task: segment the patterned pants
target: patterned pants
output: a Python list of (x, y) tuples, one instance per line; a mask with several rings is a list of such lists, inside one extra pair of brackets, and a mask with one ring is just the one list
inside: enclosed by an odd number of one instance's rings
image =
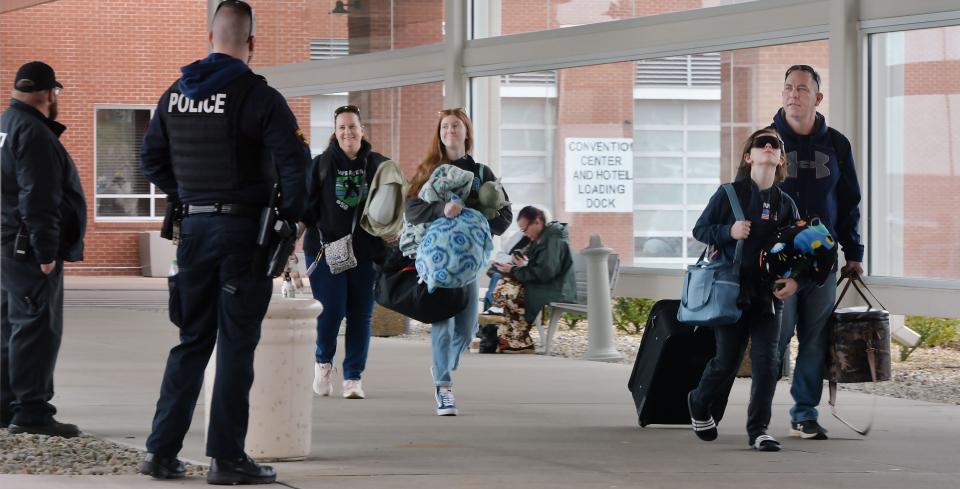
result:
[(503, 308), (506, 322), (500, 325), (498, 331), (500, 350), (519, 350), (530, 349), (534, 348), (534, 342), (529, 333), (532, 325), (527, 323), (524, 318), (525, 312), (524, 288), (515, 278), (505, 276), (499, 280), (493, 294), (493, 300), (494, 304)]

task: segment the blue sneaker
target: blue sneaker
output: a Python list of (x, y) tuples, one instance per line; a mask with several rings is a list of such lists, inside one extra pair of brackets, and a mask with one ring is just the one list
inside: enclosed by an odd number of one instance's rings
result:
[(435, 393), (435, 397), (437, 404), (437, 416), (454, 416), (458, 415), (458, 411), (455, 405), (455, 400), (453, 392), (449, 389), (443, 390), (439, 387), (436, 387)]

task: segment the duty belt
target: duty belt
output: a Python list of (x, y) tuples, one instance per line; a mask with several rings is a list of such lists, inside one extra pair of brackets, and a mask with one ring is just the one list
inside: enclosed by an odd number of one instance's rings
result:
[(194, 205), (190, 204), (184, 205), (184, 215), (209, 214), (219, 214), (258, 217), (262, 208), (254, 206), (241, 204), (224, 204), (217, 203), (209, 205)]

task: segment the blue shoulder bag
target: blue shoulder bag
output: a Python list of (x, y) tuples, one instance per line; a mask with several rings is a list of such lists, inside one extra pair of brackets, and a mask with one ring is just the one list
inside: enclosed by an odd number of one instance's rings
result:
[[(737, 303), (740, 292), (740, 273), (743, 245), (743, 240), (737, 240), (735, 257), (732, 263), (722, 258), (712, 261), (705, 259), (708, 248), (704, 250), (696, 264), (688, 266), (684, 279), (680, 306), (677, 317), (678, 321), (694, 326), (719, 326), (734, 324), (740, 319), (742, 312)], [(726, 193), (736, 220), (741, 222), (745, 218), (732, 184), (721, 185)]]

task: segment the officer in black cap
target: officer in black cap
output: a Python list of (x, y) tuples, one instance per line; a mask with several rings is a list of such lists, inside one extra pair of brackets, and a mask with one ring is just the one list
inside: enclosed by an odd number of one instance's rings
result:
[(86, 202), (76, 166), (58, 138), (67, 128), (56, 121), (58, 97), (62, 86), (57, 80), (53, 69), (43, 62), (35, 61), (22, 65), (17, 72), (11, 101), (0, 122), (0, 158), (2, 190), (2, 250), (0, 280), (2, 285), (2, 337), (0, 352), (0, 424), (12, 433), (28, 433), (70, 437), (78, 436), (80, 430), (74, 425), (57, 422), (53, 417), (57, 410), (50, 402), (54, 394), (53, 375), (63, 330), (63, 261), (82, 261), (86, 216)]
[(209, 419), (206, 453), (212, 460), (206, 481), (213, 484), (272, 483), (277, 476), (273, 468), (254, 463), (243, 451), (248, 421), (248, 395), (253, 379), (254, 352), (273, 289), (265, 270), (252, 267), (257, 249), (258, 215), (268, 205), (274, 183), (279, 183), (282, 197), (278, 202), (280, 218), (292, 222), (299, 221), (305, 200), (305, 170), (310, 161), (308, 146), (285, 99), (246, 66), (255, 47), (253, 9), (243, 1), (227, 0), (218, 5), (210, 29), (211, 55), (180, 69), (183, 76), (164, 93), (148, 128), (141, 152), (141, 167), (147, 179), (183, 204), (174, 298), (180, 303), (180, 343), (170, 351), (150, 435), (146, 442), (147, 454), (139, 472), (164, 480), (185, 476), (183, 464), (176, 458), (190, 424), (208, 360), (217, 343), (217, 371)]

